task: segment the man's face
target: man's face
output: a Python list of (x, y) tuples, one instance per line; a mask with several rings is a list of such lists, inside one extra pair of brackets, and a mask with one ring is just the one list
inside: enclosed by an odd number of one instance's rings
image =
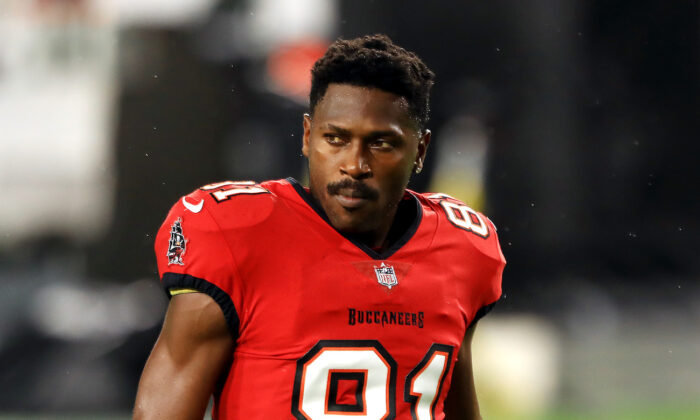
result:
[(411, 174), (415, 168), (422, 166), (430, 139), (430, 132), (421, 133), (416, 122), (410, 116), (407, 101), (402, 97), (379, 89), (340, 84), (330, 84), (324, 96), (316, 105), (313, 117), (304, 115), (303, 154), (308, 158), (311, 193), (321, 205), (335, 228), (343, 232), (353, 234), (386, 234), (393, 220), (397, 206), (403, 195)]

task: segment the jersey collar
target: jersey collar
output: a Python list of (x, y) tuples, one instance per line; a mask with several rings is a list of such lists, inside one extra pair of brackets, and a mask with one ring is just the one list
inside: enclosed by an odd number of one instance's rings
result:
[(386, 260), (400, 249), (414, 236), (420, 225), (423, 215), (423, 210), (419, 201), (411, 191), (407, 190), (406, 192), (416, 209), (414, 218), (405, 230), (391, 246), (380, 252), (376, 251), (370, 247), (339, 231), (333, 227), (324, 210), (317, 203), (300, 183), (293, 178), (290, 177), (286, 179), (292, 186), (296, 192), (305, 202), (328, 226), (346, 239), (370, 257), (376, 260)]

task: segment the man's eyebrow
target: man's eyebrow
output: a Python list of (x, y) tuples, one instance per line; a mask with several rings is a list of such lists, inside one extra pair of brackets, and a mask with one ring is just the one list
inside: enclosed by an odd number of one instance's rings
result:
[(365, 137), (370, 138), (393, 137), (399, 137), (402, 135), (398, 132), (393, 130), (380, 130), (376, 131), (372, 131)]
[(340, 127), (330, 123), (328, 123), (327, 126), (329, 129), (342, 135), (346, 135), (347, 136), (351, 134), (351, 131), (347, 129)]
[[(389, 136), (393, 137), (400, 136), (401, 133), (394, 130), (379, 130), (375, 131), (371, 131), (364, 137), (370, 138), (385, 137), (389, 137)], [(339, 134), (347, 136), (352, 135), (351, 130), (341, 127), (335, 125), (331, 123), (327, 123), (327, 127), (333, 131), (337, 132)]]

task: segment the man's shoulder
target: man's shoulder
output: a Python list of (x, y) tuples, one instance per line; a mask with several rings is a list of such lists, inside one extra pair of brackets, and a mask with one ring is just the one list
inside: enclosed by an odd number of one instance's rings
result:
[(444, 244), (461, 248), (471, 252), (475, 250), (491, 259), (505, 262), (500, 246), (495, 225), (486, 215), (473, 209), (460, 200), (444, 193), (419, 193), (411, 192), (418, 198), (425, 212), (432, 214), (438, 219), (438, 230), (436, 239)]
[(195, 199), (203, 199), (206, 205), (214, 209), (219, 208), (224, 209), (228, 207), (216, 207), (220, 204), (232, 205), (239, 204), (240, 198), (259, 198), (255, 200), (246, 200), (245, 204), (254, 203), (260, 201), (264, 201), (276, 195), (276, 193), (281, 186), (289, 183), (285, 180), (280, 180), (257, 182), (249, 180), (243, 181), (226, 181), (216, 182), (201, 186), (186, 196)]
[(216, 220), (222, 219), (244, 221), (247, 216), (255, 216), (254, 219), (258, 219), (261, 214), (268, 212), (279, 202), (280, 194), (284, 195), (284, 190), (291, 187), (287, 180), (272, 180), (258, 183), (254, 181), (226, 181), (211, 183), (198, 188), (187, 195), (182, 197), (180, 201), (185, 210), (195, 213), (204, 212)]
[(166, 224), (179, 219), (184, 224), (203, 230), (228, 230), (249, 227), (259, 224), (267, 220), (274, 214), (280, 214), (280, 203), (291, 196), (288, 191), (293, 188), (288, 180), (274, 180), (257, 183), (252, 181), (226, 181), (211, 183), (200, 187), (178, 199), (171, 208), (165, 220)]

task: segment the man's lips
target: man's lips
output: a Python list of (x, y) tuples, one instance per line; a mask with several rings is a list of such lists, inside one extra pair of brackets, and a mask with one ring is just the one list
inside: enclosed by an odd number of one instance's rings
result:
[(340, 205), (345, 208), (350, 209), (355, 209), (360, 207), (366, 204), (369, 200), (368, 198), (358, 195), (354, 196), (351, 194), (340, 193), (333, 196)]
[(368, 199), (372, 198), (368, 192), (353, 188), (343, 188), (338, 190), (335, 195), (345, 196), (343, 197), (353, 198)]

